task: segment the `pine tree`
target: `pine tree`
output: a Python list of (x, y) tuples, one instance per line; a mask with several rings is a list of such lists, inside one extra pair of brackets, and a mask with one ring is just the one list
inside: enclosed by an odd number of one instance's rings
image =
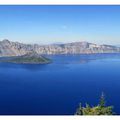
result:
[(101, 95), (99, 104), (96, 106), (90, 107), (89, 103), (88, 105), (87, 103), (85, 107), (83, 107), (81, 106), (81, 102), (79, 108), (77, 110), (76, 115), (112, 115), (113, 113), (113, 107), (111, 106), (105, 106), (105, 97), (103, 92), (102, 95)]
[(102, 93), (100, 100), (100, 104), (99, 102), (100, 106), (101, 107), (105, 107), (105, 96), (103, 92)]

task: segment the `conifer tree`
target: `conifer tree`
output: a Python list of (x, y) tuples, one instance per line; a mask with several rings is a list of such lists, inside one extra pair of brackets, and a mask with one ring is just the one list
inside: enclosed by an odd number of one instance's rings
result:
[(105, 107), (105, 96), (103, 92), (102, 93), (102, 94), (100, 98), (100, 104), (99, 102), (100, 106), (101, 107)]
[(90, 107), (89, 103), (88, 105), (87, 103), (85, 107), (82, 107), (81, 102), (79, 106), (79, 107), (76, 112), (76, 115), (112, 115), (113, 113), (113, 107), (111, 106), (107, 106), (105, 105), (106, 101), (105, 103), (105, 97), (103, 92), (102, 95), (101, 95), (99, 104), (96, 106)]

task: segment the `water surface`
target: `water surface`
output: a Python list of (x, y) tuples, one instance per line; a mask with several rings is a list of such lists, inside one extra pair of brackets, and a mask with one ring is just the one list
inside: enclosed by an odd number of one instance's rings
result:
[(5, 114), (10, 115), (73, 115), (76, 111), (76, 109), (81, 101), (82, 104), (88, 103), (92, 105), (96, 105), (102, 92), (106, 94), (107, 105), (114, 105), (114, 111), (118, 114), (120, 114), (120, 103), (119, 105), (120, 97), (120, 54), (94, 54), (92, 55), (62, 55), (46, 56), (53, 60), (53, 63), (49, 64), (39, 65), (26, 65), (20, 64), (4, 63), (0, 63), (0, 113), (1, 115)]

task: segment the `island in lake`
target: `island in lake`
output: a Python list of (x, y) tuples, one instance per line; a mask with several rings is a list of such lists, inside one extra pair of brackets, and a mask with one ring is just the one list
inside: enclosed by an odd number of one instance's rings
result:
[(20, 56), (6, 57), (0, 60), (0, 62), (7, 62), (14, 63), (29, 64), (46, 64), (51, 62), (51, 60), (43, 56), (38, 54), (35, 52), (32, 52), (28, 53), (24, 55)]

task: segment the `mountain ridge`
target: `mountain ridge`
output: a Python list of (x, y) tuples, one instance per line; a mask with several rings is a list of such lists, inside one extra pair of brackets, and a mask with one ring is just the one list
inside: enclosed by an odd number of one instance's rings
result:
[(81, 42), (64, 43), (60, 44), (48, 45), (30, 44), (26, 44), (18, 42), (13, 42), (7, 39), (3, 39), (5, 40), (0, 41), (0, 57), (9, 56), (20, 56), (28, 53), (32, 51), (33, 52), (35, 52), (39, 54), (49, 54), (47, 55), (52, 54), (50, 55), (55, 54), (86, 54), (103, 53), (120, 53), (120, 47), (109, 45), (104, 44), (100, 45), (94, 43), (90, 43), (85, 41)]

